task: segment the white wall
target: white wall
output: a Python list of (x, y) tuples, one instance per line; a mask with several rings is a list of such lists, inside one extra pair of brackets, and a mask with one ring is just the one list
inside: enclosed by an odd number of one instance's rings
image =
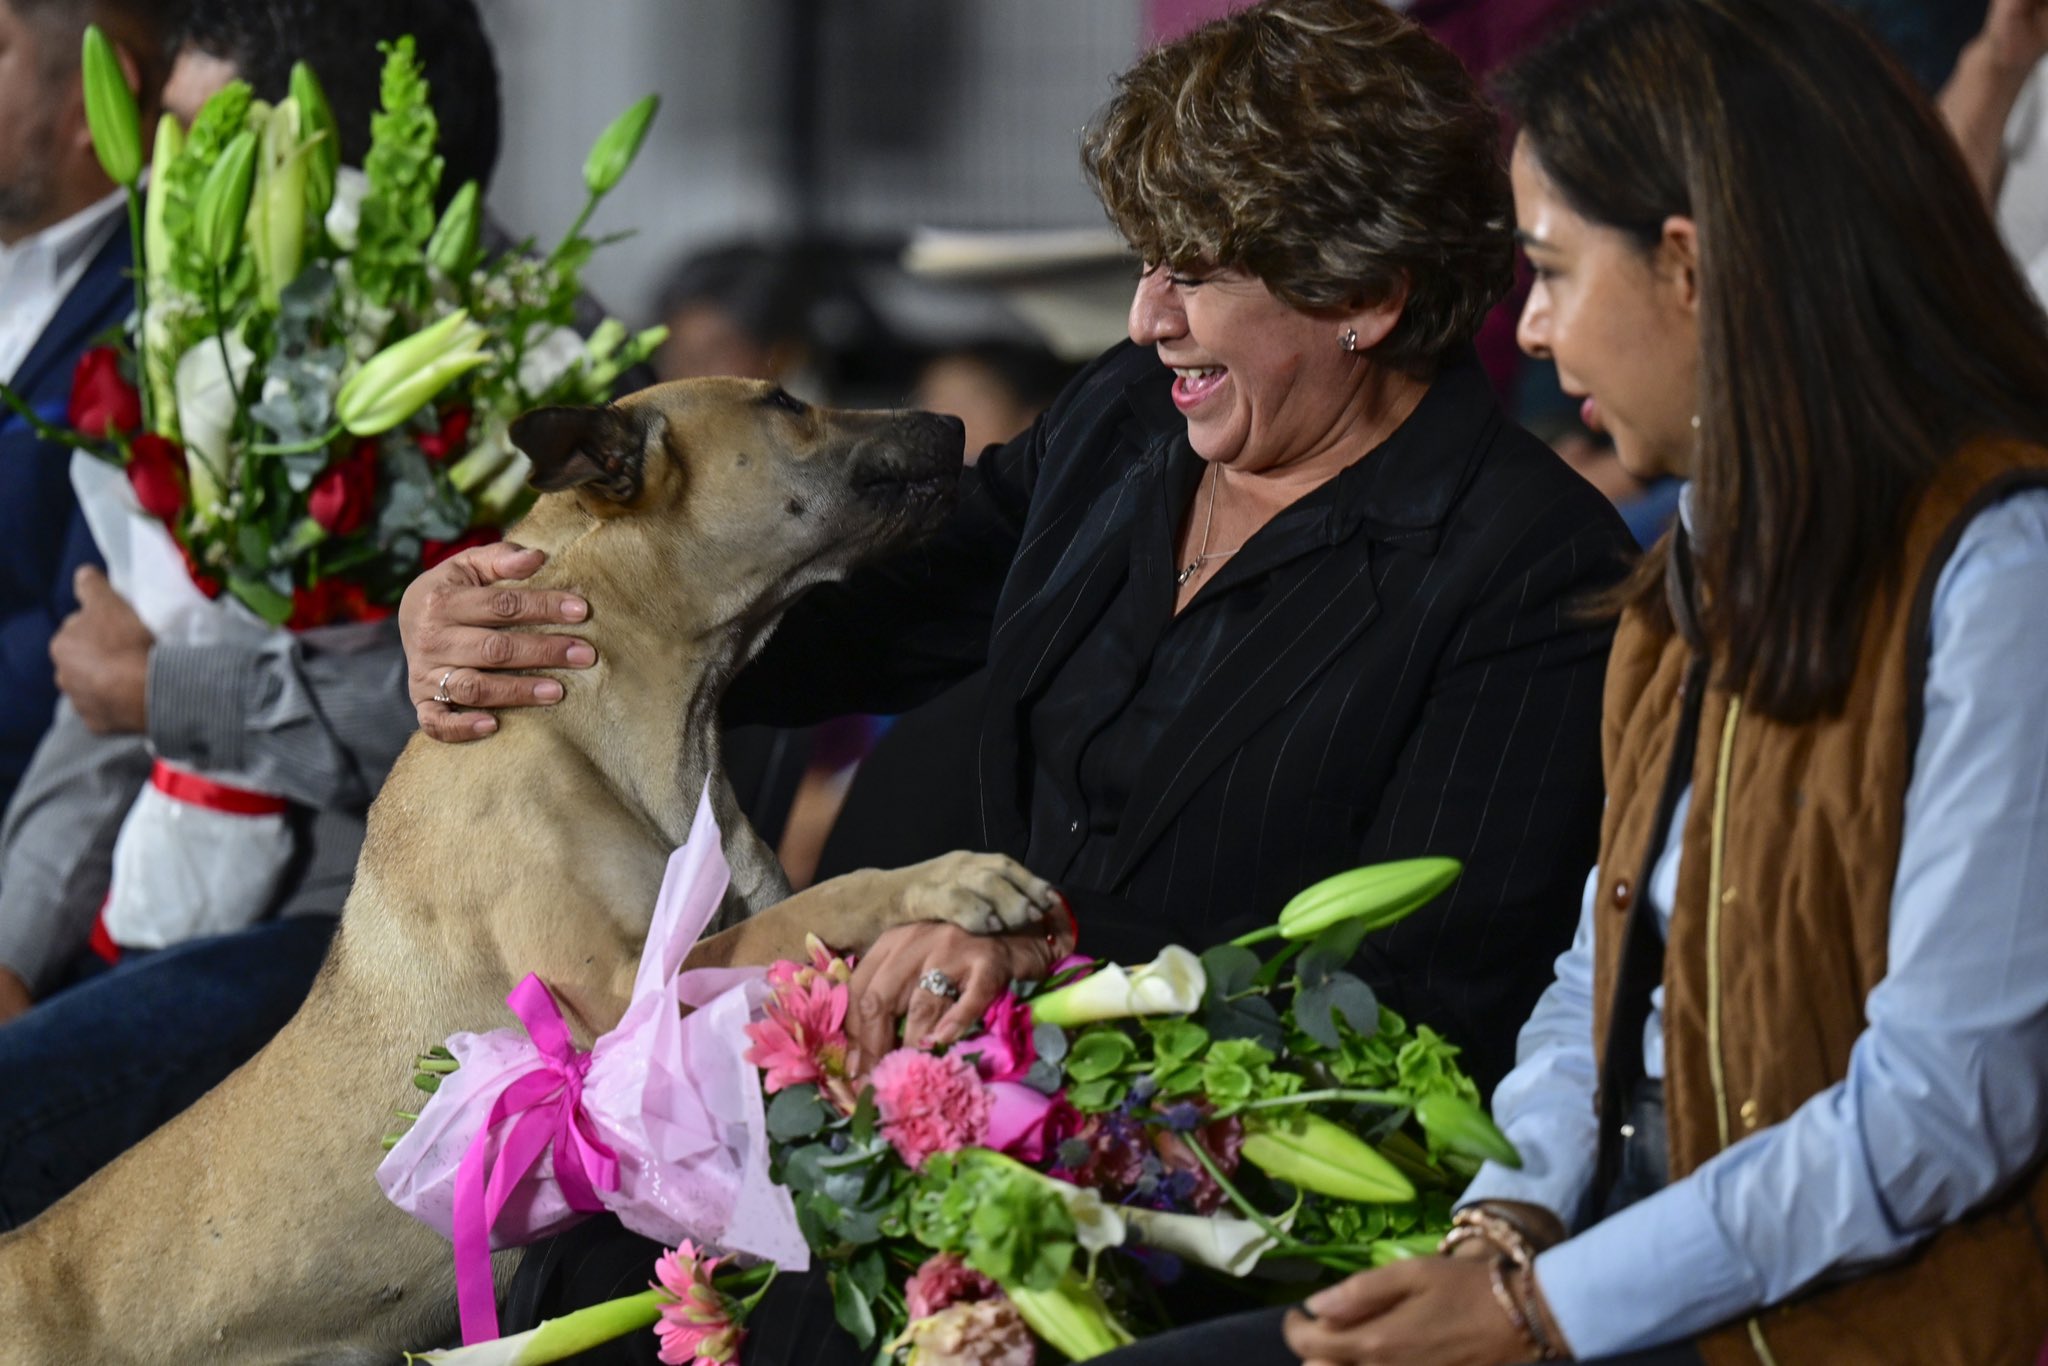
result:
[[(779, 167), (787, 29), (802, 0), (480, 0), (499, 55), (506, 130), (490, 206), (506, 227), (550, 241), (565, 228), (581, 203), (580, 165), (589, 142), (612, 116), (648, 90), (663, 94), (663, 108), (640, 160), (594, 222), (596, 231), (634, 230), (637, 236), (602, 252), (588, 274), (594, 292), (623, 317), (644, 321), (659, 274), (680, 252), (724, 237), (788, 231), (796, 214)], [(1081, 225), (1102, 221), (1078, 170), (1077, 133), (1138, 48), (1140, 0), (817, 0), (822, 30), (820, 202), (826, 226), (864, 236), (924, 224), (983, 227)]]

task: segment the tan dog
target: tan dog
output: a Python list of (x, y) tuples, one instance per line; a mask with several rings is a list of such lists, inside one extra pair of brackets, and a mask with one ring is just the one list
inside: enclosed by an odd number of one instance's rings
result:
[[(409, 1107), (409, 1059), (451, 1033), (510, 1025), (502, 998), (530, 970), (551, 984), (583, 1046), (623, 1014), (668, 853), (683, 840), (707, 776), (735, 876), (726, 915), (760, 910), (788, 894), (775, 861), (744, 821), (718, 765), (718, 694), (797, 592), (927, 528), (943, 514), (962, 455), (959, 424), (927, 414), (821, 412), (758, 383), (712, 379), (657, 387), (607, 409), (545, 409), (514, 424), (544, 496), (517, 535), (550, 556), (536, 583), (572, 587), (589, 600), (598, 665), (566, 681), (565, 700), (544, 712), (510, 714), (482, 747), (443, 746), (415, 736), (372, 809), (358, 873), (333, 947), (304, 1007), (264, 1051), (185, 1113), (0, 1245), (0, 1363), (382, 1361), (453, 1334), (453, 1281), (448, 1243), (385, 1203), (372, 1175), (394, 1110)], [(902, 872), (852, 874), (742, 920), (690, 953), (690, 967), (798, 957), (806, 931), (853, 950), (905, 920), (946, 919), (978, 931), (1032, 924), (1053, 905), (1051, 889), (1006, 859), (958, 853)]]

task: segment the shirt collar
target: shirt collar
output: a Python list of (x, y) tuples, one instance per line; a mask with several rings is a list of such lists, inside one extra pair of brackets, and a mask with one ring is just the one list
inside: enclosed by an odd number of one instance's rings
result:
[(102, 199), (10, 246), (0, 245), (0, 272), (34, 258), (45, 259), (50, 274), (57, 279), (82, 264), (101, 246), (118, 221), (118, 211), (125, 201), (125, 191), (118, 188)]

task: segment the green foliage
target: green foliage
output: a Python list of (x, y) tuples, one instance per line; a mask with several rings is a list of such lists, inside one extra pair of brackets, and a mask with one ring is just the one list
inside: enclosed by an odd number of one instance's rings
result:
[(443, 169), (443, 159), (434, 149), (439, 130), (410, 35), (378, 46), (386, 55), (381, 88), (381, 111), (371, 119), (371, 145), (363, 167), (368, 183), (361, 207), (358, 244), (353, 255), (357, 285), (374, 305), (416, 304), (425, 295), (426, 283), (424, 248), (435, 228), (434, 200)]
[(1003, 1162), (970, 1151), (930, 1158), (910, 1199), (909, 1228), (912, 1236), (930, 1250), (953, 1252), (976, 1269), (1003, 1284), (1050, 1290), (1070, 1268), (1077, 1246), (1074, 1219), (1049, 1184)]

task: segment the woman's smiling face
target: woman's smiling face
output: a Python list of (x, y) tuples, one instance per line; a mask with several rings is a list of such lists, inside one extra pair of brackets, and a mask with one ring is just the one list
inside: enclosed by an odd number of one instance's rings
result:
[(1692, 226), (1686, 219), (1668, 219), (1661, 242), (1647, 249), (1623, 231), (1587, 220), (1570, 206), (1545, 172), (1525, 137), (1517, 141), (1511, 166), (1519, 236), (1535, 277), (1518, 326), (1518, 342), (1530, 355), (1554, 360), (1564, 392), (1580, 399), (1587, 426), (1610, 433), (1621, 465), (1640, 480), (1689, 474), (1698, 408), (1699, 345)]
[(1171, 397), (1187, 420), (1191, 446), (1206, 460), (1246, 472), (1265, 471), (1319, 454), (1345, 443), (1366, 415), (1360, 380), (1364, 355), (1345, 351), (1341, 341), (1347, 329), (1358, 331), (1357, 353), (1365, 351), (1399, 319), (1399, 302), (1366, 318), (1311, 316), (1281, 301), (1259, 279), (1238, 269), (1206, 268), (1180, 273), (1155, 265), (1140, 277), (1127, 324), (1132, 341), (1153, 347), (1162, 362), (1176, 371)]

